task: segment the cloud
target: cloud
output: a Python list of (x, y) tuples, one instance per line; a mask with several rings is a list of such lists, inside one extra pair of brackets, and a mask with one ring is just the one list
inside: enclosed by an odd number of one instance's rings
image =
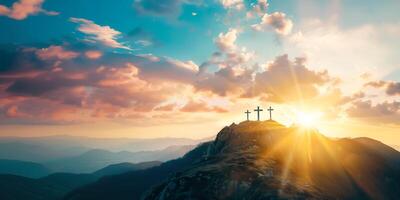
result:
[(224, 52), (229, 52), (235, 50), (236, 48), (235, 42), (237, 38), (238, 30), (236, 29), (231, 28), (227, 33), (220, 33), (214, 42), (219, 49)]
[(85, 56), (90, 59), (95, 59), (93, 60), (101, 58), (103, 55), (104, 54), (100, 51), (93, 50), (89, 50), (85, 52)]
[[(1, 99), (0, 104), (0, 118), (6, 118), (23, 123), (45, 121), (46, 112), (53, 113), (67, 113), (68, 118), (57, 117), (63, 122), (75, 122), (91, 120), (99, 118), (128, 118), (154, 110), (167, 102), (174, 102), (169, 99), (178, 97), (183, 100), (192, 96), (195, 92), (192, 86), (198, 73), (198, 67), (193, 61), (184, 61), (151, 55), (137, 55), (109, 52), (102, 52), (101, 56), (94, 59), (91, 54), (95, 51), (91, 46), (83, 48), (79, 45), (67, 44), (68, 47), (53, 45), (45, 50), (34, 48), (22, 48), (12, 49), (16, 52), (7, 52), (0, 51), (0, 56), (8, 59), (1, 59), (0, 90)], [(51, 105), (51, 109), (36, 110), (28, 109), (30, 104), (37, 106)], [(50, 118), (57, 115), (49, 114), (47, 122), (52, 123), (58, 121)], [(81, 56), (71, 59), (77, 55), (66, 53), (67, 51), (78, 52)], [(34, 114), (42, 117), (35, 119)], [(80, 113), (86, 113), (82, 117)]]
[(388, 82), (386, 93), (389, 95), (400, 95), (400, 82), (390, 82), (389, 84)]
[(257, 31), (267, 31), (272, 30), (278, 34), (284, 36), (289, 34), (292, 30), (293, 26), (293, 22), (289, 19), (287, 18), (285, 13), (279, 12), (275, 12), (271, 14), (265, 14), (262, 18), (260, 23), (252, 25), (252, 28)]
[(154, 44), (150, 41), (148, 40), (139, 40), (135, 42), (135, 43), (140, 45), (144, 47), (150, 46)]
[(97, 24), (96, 25), (93, 21), (81, 18), (70, 18), (70, 21), (79, 24), (78, 30), (83, 33), (87, 35), (88, 35), (88, 40), (99, 42), (106, 46), (114, 48), (128, 49), (129, 50), (131, 49), (117, 41), (117, 39), (121, 34), (122, 33), (114, 29), (109, 26), (101, 26)]
[(255, 3), (253, 3), (252, 2), (250, 11), (247, 12), (246, 15), (248, 18), (252, 18), (258, 16), (262, 16), (267, 13), (266, 12), (269, 6), (269, 2), (268, 4), (267, 0), (259, 0)]
[(14, 100), (12, 104), (4, 105), (0, 105), (0, 111), (5, 108), (5, 115), (1, 116), (0, 114), (1, 124), (45, 124), (49, 125), (60, 124), (68, 124), (80, 122), (85, 118), (82, 112), (79, 119), (75, 115), (79, 113), (79, 109), (66, 105), (60, 104), (56, 102), (44, 99), (24, 98), (22, 99)]
[(240, 94), (246, 91), (246, 89), (251, 85), (252, 81), (252, 75), (254, 71), (251, 69), (247, 69), (240, 71), (235, 71), (235, 68), (230, 67), (226, 67), (221, 69), (216, 72), (212, 73), (207, 73), (199, 77), (195, 84), (195, 89), (202, 91), (210, 91), (218, 95), (222, 96), (226, 96), (230, 94)]
[(67, 60), (75, 58), (79, 56), (79, 53), (72, 51), (65, 50), (62, 46), (58, 46), (52, 45), (50, 46), (42, 49), (36, 50), (36, 54), (40, 59), (45, 60), (57, 59), (60, 60)]
[(165, 0), (161, 1), (157, 0), (135, 0), (133, 4), (133, 6), (136, 12), (143, 14), (157, 16), (177, 16), (180, 14), (182, 5), (185, 4), (190, 4), (199, 5), (201, 1), (197, 0)]
[(342, 82), (341, 89), (348, 94), (361, 89), (365, 83), (365, 78), (359, 78), (359, 74), (367, 74), (368, 80), (381, 80), (389, 74), (397, 69), (400, 63), (399, 57), (393, 54), (399, 46), (394, 37), (390, 35), (384, 26), (367, 24), (367, 25), (356, 26), (343, 29), (335, 23), (324, 21), (317, 19), (305, 20), (298, 26), (299, 32), (291, 34), (287, 37), (283, 38), (282, 43), (286, 52), (291, 55), (295, 55), (306, 56), (309, 60), (308, 64), (311, 69), (328, 69), (331, 75), (341, 78)]
[(234, 67), (240, 65), (242, 65), (247, 62), (254, 57), (254, 52), (250, 52), (244, 47), (240, 48), (236, 45), (236, 41), (239, 33), (237, 29), (230, 28), (226, 33), (220, 33), (214, 41), (215, 46), (216, 45), (220, 52), (216, 52), (212, 54), (211, 58), (206, 62), (202, 64), (202, 68), (206, 67), (209, 65), (217, 65), (221, 68), (230, 67)]
[(358, 101), (353, 103), (351, 107), (347, 109), (347, 113), (349, 117), (355, 118), (361, 120), (373, 123), (377, 123), (394, 124), (400, 125), (400, 102), (396, 101), (379, 103), (374, 106), (371, 101)]
[(30, 15), (34, 15), (39, 13), (43, 13), (49, 15), (58, 15), (58, 13), (53, 11), (47, 11), (43, 9), (42, 10), (42, 5), (44, 1), (45, 0), (20, 0), (12, 4), (14, 5), (12, 5), (11, 9), (3, 5), (0, 5), (0, 15), (8, 16), (10, 18), (17, 20), (22, 20), (26, 18)]
[(259, 95), (264, 95), (267, 100), (275, 102), (287, 102), (307, 100), (308, 99), (313, 98), (319, 95), (318, 86), (322, 86), (331, 82), (332, 80), (326, 71), (318, 72), (310, 70), (306, 66), (305, 58), (296, 58), (295, 61), (290, 61), (287, 55), (277, 56), (274, 61), (270, 63), (265, 71), (257, 73), (255, 76), (255, 82), (253, 88), (247, 92), (250, 96)]
[(211, 106), (206, 103), (207, 102), (201, 101), (189, 101), (188, 103), (183, 106), (180, 110), (180, 111), (185, 112), (216, 112), (223, 113), (227, 112), (227, 110), (221, 107), (215, 106)]
[[(244, 89), (250, 85), (252, 81), (252, 76), (255, 70), (247, 67), (248, 62), (254, 57), (254, 52), (250, 52), (244, 47), (240, 48), (235, 44), (238, 34), (237, 29), (230, 28), (226, 33), (220, 33), (214, 42), (220, 51), (213, 53), (208, 61), (202, 63), (200, 67), (198, 76), (196, 77), (196, 81), (194, 85), (195, 88), (200, 91), (209, 91), (218, 95), (224, 96), (243, 93)], [(208, 67), (213, 66), (217, 66), (218, 70), (213, 72), (208, 72)]]
[(220, 2), (225, 9), (231, 9), (242, 10), (245, 6), (243, 0), (220, 0)]
[(370, 86), (376, 88), (384, 88), (387, 95), (393, 96), (398, 95), (400, 95), (400, 82), (388, 81), (376, 81), (374, 82), (369, 82), (364, 85), (366, 86)]

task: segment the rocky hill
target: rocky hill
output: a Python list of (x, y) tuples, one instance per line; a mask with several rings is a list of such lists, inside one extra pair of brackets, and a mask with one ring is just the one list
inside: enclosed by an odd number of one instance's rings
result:
[[(400, 195), (400, 176), (399, 166), (393, 166), (400, 158), (400, 153), (392, 154), (384, 154), (387, 146), (370, 139), (371, 141), (346, 139), (332, 140), (320, 134), (315, 130), (304, 129), (300, 127), (287, 128), (273, 121), (263, 122), (244, 122), (238, 125), (234, 124), (221, 130), (203, 161), (192, 167), (172, 177), (152, 190), (145, 199), (268, 199), (397, 199)], [(385, 149), (381, 152), (376, 149), (380, 144)]]
[(362, 138), (352, 139), (331, 139), (324, 136), (315, 130), (298, 127), (286, 127), (274, 121), (255, 122), (249, 121), (223, 128), (218, 134), (214, 141), (201, 145), (187, 154), (182, 158), (167, 162), (159, 166), (148, 169), (104, 178), (94, 183), (70, 193), (66, 199), (145, 199), (149, 200), (160, 199), (397, 199), (400, 195), (400, 153), (393, 149), (375, 140)]

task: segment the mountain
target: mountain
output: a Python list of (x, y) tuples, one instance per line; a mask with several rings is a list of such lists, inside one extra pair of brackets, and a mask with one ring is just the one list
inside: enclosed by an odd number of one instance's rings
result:
[(133, 171), (145, 169), (157, 166), (158, 166), (163, 162), (157, 161), (151, 161), (147, 162), (144, 162), (135, 164), (131, 163), (126, 163), (128, 162), (110, 165), (99, 170), (94, 172), (93, 175), (100, 177), (108, 175), (113, 175), (125, 173), (131, 171)]
[(4, 137), (2, 141), (0, 138), (0, 159), (5, 159), (25, 161), (35, 162), (40, 163), (45, 162), (59, 158), (75, 156), (87, 151), (87, 148), (77, 147), (72, 147), (68, 148), (60, 147), (53, 147), (41, 144), (35, 143), (29, 143), (29, 141), (19, 141), (5, 140)]
[(150, 162), (133, 164), (129, 163), (122, 163), (106, 167), (92, 174), (81, 174), (61, 173), (57, 173), (36, 179), (19, 176), (8, 174), (0, 174), (0, 200), (7, 200), (61, 200), (70, 191), (82, 186), (93, 182), (104, 176), (114, 175), (136, 170), (149, 168), (160, 164), (160, 162)]
[(164, 163), (157, 167), (113, 176), (104, 177), (95, 182), (80, 188), (68, 194), (64, 199), (71, 200), (114, 199), (195, 199), (397, 199), (400, 195), (400, 171), (396, 160), (400, 153), (385, 145), (371, 139), (331, 139), (324, 136), (316, 130), (293, 126), (286, 127), (274, 121), (267, 121), (259, 122), (249, 121), (223, 128), (213, 142), (205, 143), (196, 148), (181, 158)]
[(66, 195), (64, 199), (74, 200), (77, 199), (88, 199), (92, 200), (99, 199), (140, 199), (144, 192), (154, 185), (160, 182), (175, 173), (185, 169), (197, 162), (199, 158), (206, 154), (209, 148), (209, 143), (204, 143), (187, 153), (184, 157), (166, 162), (158, 166), (147, 169), (130, 172), (117, 175), (103, 177), (97, 181), (75, 190)]
[[(171, 146), (194, 145), (201, 143), (204, 139), (174, 138), (151, 138), (147, 139), (129, 138), (98, 138), (62, 135), (57, 136), (29, 137), (0, 137), (0, 150), (4, 144), (21, 144), (30, 145), (29, 149), (35, 150), (34, 149), (39, 147), (53, 150), (51, 151), (41, 153), (53, 153), (54, 151), (58, 153), (63, 153), (66, 151), (75, 155), (82, 153), (90, 149), (102, 149), (115, 152), (124, 151), (136, 152), (141, 151), (152, 151), (161, 150)], [(21, 147), (12, 149), (18, 151)], [(9, 159), (24, 160), (17, 158), (11, 158)], [(8, 151), (8, 153), (12, 153), (12, 151)]]
[(45, 176), (50, 174), (51, 170), (40, 164), (32, 162), (19, 161), (15, 160), (10, 160), (0, 159), (0, 174), (7, 174), (18, 175), (27, 177), (32, 178), (37, 178)]
[(78, 175), (74, 174), (53, 174), (44, 178), (36, 179), (12, 175), (5, 174), (0, 176), (0, 199), (5, 200), (56, 200), (61, 199), (65, 194), (74, 189), (94, 181), (98, 178), (94, 175), (86, 174), (82, 174)]
[(190, 150), (196, 146), (190, 145), (186, 145), (184, 146), (172, 146), (162, 150), (152, 151), (130, 152), (127, 151), (113, 152), (101, 149), (94, 149), (77, 156), (65, 158), (54, 160), (50, 162), (45, 163), (45, 165), (54, 171), (60, 172), (79, 173), (91, 173), (104, 167), (110, 165), (118, 163), (128, 162), (135, 163), (153, 161), (165, 161), (177, 158), (182, 156)]
[(362, 137), (360, 138), (355, 138), (354, 140), (359, 143), (367, 146), (371, 149), (372, 149), (377, 153), (384, 158), (385, 158), (385, 161), (393, 167), (396, 168), (400, 168), (400, 155), (398, 151), (393, 148), (386, 145), (381, 142), (372, 139), (370, 138)]

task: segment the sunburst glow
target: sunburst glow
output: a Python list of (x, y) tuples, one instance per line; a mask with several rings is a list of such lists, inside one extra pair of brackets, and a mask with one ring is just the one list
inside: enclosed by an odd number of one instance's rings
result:
[(297, 111), (296, 114), (296, 121), (295, 123), (302, 126), (307, 127), (315, 127), (319, 122), (322, 116), (322, 113), (320, 112), (313, 112)]

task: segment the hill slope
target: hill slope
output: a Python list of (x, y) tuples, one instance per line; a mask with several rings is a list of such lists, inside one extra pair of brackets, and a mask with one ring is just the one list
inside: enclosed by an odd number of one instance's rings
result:
[(135, 164), (131, 163), (126, 163), (128, 162), (110, 165), (99, 170), (91, 174), (100, 177), (108, 175), (113, 175), (125, 173), (131, 171), (133, 171), (145, 169), (160, 165), (163, 162), (157, 161), (151, 161), (147, 162), (144, 162)]
[(45, 176), (50, 174), (51, 170), (40, 164), (32, 162), (13, 160), (0, 159), (0, 174), (9, 174), (23, 176), (31, 178), (37, 178)]
[[(398, 152), (385, 145), (381, 147), (375, 142), (366, 142), (359, 139), (345, 139), (333, 140), (325, 137), (314, 130), (309, 130), (296, 127), (287, 128), (273, 121), (263, 122), (243, 122), (238, 125), (233, 124), (221, 130), (214, 142), (201, 145), (180, 159), (174, 160), (153, 168), (104, 178), (94, 183), (70, 193), (65, 198), (71, 200), (107, 199), (154, 199), (396, 199), (400, 194), (400, 172), (395, 160), (399, 156)], [(383, 148), (387, 150), (377, 150)]]
[(105, 168), (92, 174), (82, 174), (60, 173), (51, 174), (42, 178), (36, 179), (13, 175), (7, 174), (0, 174), (0, 200), (56, 200), (61, 199), (69, 192), (74, 189), (93, 182), (97, 180), (102, 176), (106, 176), (116, 174), (152, 167), (160, 164), (160, 162), (155, 161), (153, 162), (149, 162), (133, 164), (129, 163), (123, 163), (105, 167)]

